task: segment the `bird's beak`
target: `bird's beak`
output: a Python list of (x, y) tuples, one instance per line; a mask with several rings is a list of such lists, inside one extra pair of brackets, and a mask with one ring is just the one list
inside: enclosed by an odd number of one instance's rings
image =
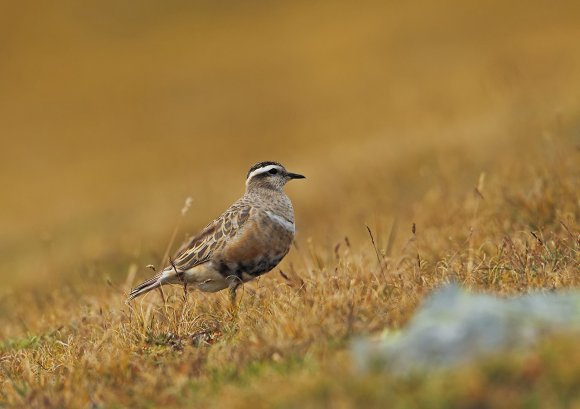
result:
[(290, 179), (303, 179), (306, 177), (300, 174), (292, 173), (288, 172), (287, 175)]

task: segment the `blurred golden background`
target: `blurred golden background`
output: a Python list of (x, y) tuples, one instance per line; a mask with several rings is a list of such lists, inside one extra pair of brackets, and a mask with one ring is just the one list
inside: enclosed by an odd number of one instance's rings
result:
[[(580, 78), (580, 2), (484, 1), (270, 2), (108, 1), (62, 1), (56, 2), (6, 2), (0, 15), (0, 187), (0, 274), (5, 285), (44, 282), (53, 277), (126, 274), (126, 261), (155, 262), (164, 251), (186, 196), (194, 199), (178, 237), (196, 230), (217, 215), (243, 192), (245, 171), (257, 160), (277, 160), (309, 178), (287, 188), (297, 210), (299, 239), (365, 234), (364, 224), (410, 214), (414, 196), (427, 195), (435, 180), (445, 180), (450, 187), (476, 182), (478, 173), (494, 155), (578, 123)], [(445, 165), (456, 156), (469, 157), (475, 166), (461, 174), (445, 175)]]

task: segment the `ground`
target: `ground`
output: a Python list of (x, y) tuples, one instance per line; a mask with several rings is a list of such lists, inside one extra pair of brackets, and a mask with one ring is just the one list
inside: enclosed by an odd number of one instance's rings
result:
[[(401, 379), (382, 372), (360, 373), (348, 353), (353, 338), (374, 336), (403, 327), (427, 293), (453, 280), (472, 290), (506, 295), (532, 291), (572, 288), (580, 285), (580, 152), (579, 125), (580, 49), (577, 24), (579, 11), (574, 2), (559, 5), (491, 2), (476, 6), (453, 1), (408, 5), (369, 2), (356, 8), (345, 2), (216, 7), (169, 2), (162, 10), (147, 1), (138, 6), (115, 2), (84, 5), (64, 1), (48, 8), (11, 5), (5, 22), (3, 78), (0, 109), (3, 151), (0, 163), (0, 182), (4, 188), (0, 218), (0, 407), (448, 407), (580, 407), (580, 351), (573, 333), (547, 339), (530, 352), (505, 354), (448, 372)], [(274, 159), (308, 179), (291, 182), (286, 189), (296, 208), (297, 242), (278, 268), (240, 289), (236, 309), (228, 307), (228, 293), (186, 295), (179, 286), (165, 289), (166, 304), (157, 292), (127, 304), (128, 289), (151, 274), (146, 264), (159, 265), (167, 248), (176, 249), (185, 236), (201, 228), (243, 193), (244, 174), (252, 163)]]

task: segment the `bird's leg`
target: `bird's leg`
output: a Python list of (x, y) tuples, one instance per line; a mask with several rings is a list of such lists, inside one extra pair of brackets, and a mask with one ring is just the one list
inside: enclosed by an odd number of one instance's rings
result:
[(229, 286), (230, 301), (232, 306), (235, 306), (236, 304), (236, 292), (241, 283), (237, 280), (233, 281), (232, 282)]
[(229, 290), (230, 302), (230, 310), (233, 317), (237, 317), (238, 306), (236, 301), (237, 289), (241, 284), (241, 282), (236, 276), (236, 279), (232, 280), (229, 285), (228, 290)]
[(187, 282), (185, 279), (184, 272), (182, 271), (178, 271), (174, 262), (170, 257), (169, 261), (174, 270), (176, 274), (176, 277), (182, 282), (183, 286), (183, 297), (184, 303), (187, 299)]

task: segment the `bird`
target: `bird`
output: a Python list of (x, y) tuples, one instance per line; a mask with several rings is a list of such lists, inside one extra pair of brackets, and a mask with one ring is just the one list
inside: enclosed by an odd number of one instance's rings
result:
[(278, 265), (289, 251), (295, 237), (295, 219), (292, 203), (284, 191), (285, 184), (294, 179), (305, 179), (303, 175), (287, 171), (279, 162), (265, 161), (254, 164), (247, 173), (245, 193), (222, 214), (189, 240), (185, 242), (165, 267), (154, 276), (132, 289), (127, 300), (131, 300), (166, 284), (182, 284), (186, 292), (188, 284), (203, 292), (215, 292), (228, 288), (233, 305), (235, 302), (237, 289), (240, 285), (268, 272)]

